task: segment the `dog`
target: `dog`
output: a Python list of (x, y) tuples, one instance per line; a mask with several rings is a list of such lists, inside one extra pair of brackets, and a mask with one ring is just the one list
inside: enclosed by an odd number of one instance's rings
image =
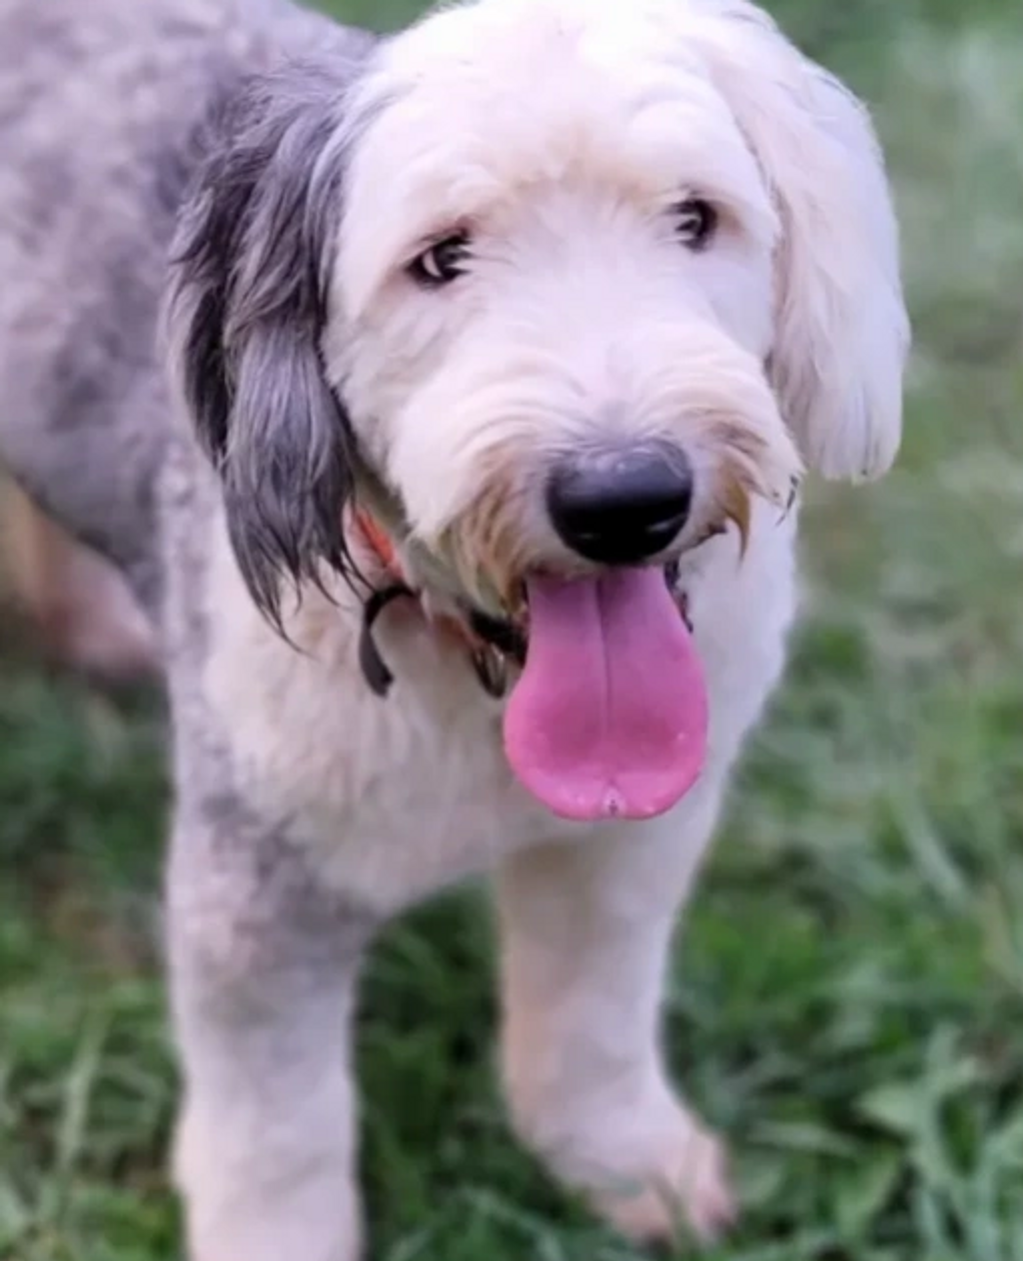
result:
[(118, 567), (157, 634), (173, 718), (175, 799), (165, 905), (172, 1007), (185, 1087), (174, 1152), (193, 1261), (351, 1261), (362, 1253), (350, 1036), (361, 957), (383, 922), (437, 889), (477, 872), (494, 871), (501, 958), (503, 1083), (517, 1134), (619, 1231), (642, 1241), (671, 1235), (680, 1214), (705, 1238), (726, 1227), (735, 1210), (722, 1147), (671, 1086), (659, 1044), (659, 1003), (672, 930), (713, 831), (732, 766), (780, 677), (798, 600), (795, 552), (798, 491), (805, 472), (854, 481), (884, 474), (897, 454), (909, 329), (901, 290), (898, 236), (884, 164), (866, 108), (744, 0), (468, 0), (381, 39), (275, 0), (8, 0), (0, 29), (0, 455), (34, 502)]

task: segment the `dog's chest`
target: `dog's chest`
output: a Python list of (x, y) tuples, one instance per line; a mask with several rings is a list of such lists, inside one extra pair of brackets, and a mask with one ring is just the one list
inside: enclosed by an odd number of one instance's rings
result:
[(315, 612), (312, 652), (298, 653), (256, 622), (218, 627), (224, 638), (208, 659), (204, 691), (231, 746), (240, 789), (269, 820), (287, 820), (289, 834), (307, 849), (324, 879), (381, 909), (391, 911), (451, 881), (490, 867), (504, 855), (539, 841), (582, 834), (583, 828), (559, 822), (536, 805), (514, 781), (502, 750), (500, 707), (485, 695), (463, 651), (413, 623), (380, 635), (380, 646), (396, 677), (388, 696), (374, 696), (359, 674), (355, 646), (358, 624), (331, 605)]
[[(341, 606), (311, 591), (292, 630), (301, 652), (270, 629), (245, 594), (225, 542), (214, 553), (208, 577), (209, 648), (201, 685), (206, 705), (233, 755), (236, 783), (251, 806), (305, 848), (324, 880), (383, 912), (391, 912), (451, 881), (493, 867), (503, 856), (541, 842), (590, 839), (598, 827), (561, 821), (532, 800), (514, 780), (503, 751), (500, 706), (485, 696), (463, 649), (437, 637), (421, 619), (388, 618), (378, 644), (396, 679), (390, 695), (381, 699), (368, 688), (358, 666), (360, 607), (340, 594)], [(723, 544), (691, 586), (698, 644), (712, 701), (707, 779), (720, 780), (781, 672), (785, 634), (794, 610), (793, 521), (755, 529), (744, 563)], [(685, 831), (687, 802), (673, 812), (671, 827)]]

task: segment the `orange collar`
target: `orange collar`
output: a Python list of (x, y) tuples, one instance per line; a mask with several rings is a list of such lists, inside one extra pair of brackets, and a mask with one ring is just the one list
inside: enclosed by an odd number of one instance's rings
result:
[(404, 573), (393, 541), (377, 520), (367, 510), (357, 507), (354, 511), (354, 522), (366, 545), (380, 565), (387, 577), (399, 583), (405, 583)]

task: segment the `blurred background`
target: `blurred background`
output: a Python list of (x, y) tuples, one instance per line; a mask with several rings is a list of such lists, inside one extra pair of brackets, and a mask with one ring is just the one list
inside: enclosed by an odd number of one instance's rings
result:
[[(846, 77), (873, 106), (897, 186), (916, 338), (905, 449), (897, 470), (879, 487), (852, 492), (815, 487), (803, 529), (808, 607), (784, 691), (749, 751), (727, 822), (680, 942), (667, 1011), (670, 1056), (695, 1105), (732, 1140), (745, 1213), (739, 1232), (709, 1256), (720, 1261), (1000, 1261), (1023, 1260), (1023, 9), (1018, 0), (774, 0), (769, 6), (803, 47)], [(113, 699), (41, 667), (26, 628), (0, 614), (0, 1253), (4, 1261), (169, 1261), (179, 1255), (176, 1212), (167, 1190), (165, 1156), (175, 1088), (159, 972), (158, 886), (166, 796), (160, 711), (147, 697)], [(376, 1260), (394, 1261), (638, 1261), (643, 1255), (605, 1234), (548, 1183), (507, 1134), (492, 1072), (494, 997), (486, 904), (472, 891), (444, 899), (393, 929), (370, 962), (359, 1034), (366, 1177)], [(338, 16), (387, 29), (416, 10), (413, 0), (333, 0)]]

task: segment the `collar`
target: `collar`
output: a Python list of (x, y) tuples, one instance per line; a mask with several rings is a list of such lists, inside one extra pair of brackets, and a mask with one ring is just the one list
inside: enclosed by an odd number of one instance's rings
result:
[(453, 638), (467, 655), (481, 685), (487, 694), (499, 700), (506, 694), (510, 667), (524, 665), (526, 645), (522, 633), (510, 623), (492, 617), (478, 609), (467, 607), (462, 614), (431, 614), (420, 590), (413, 586), (406, 573), (394, 541), (379, 521), (366, 508), (355, 508), (352, 519), (353, 528), (376, 563), (384, 585), (372, 589), (364, 603), (359, 645), (360, 665), (368, 685), (379, 696), (386, 697), (395, 678), (380, 653), (373, 636), (374, 623), (387, 606), (399, 599), (416, 602), (422, 615), (439, 634)]

